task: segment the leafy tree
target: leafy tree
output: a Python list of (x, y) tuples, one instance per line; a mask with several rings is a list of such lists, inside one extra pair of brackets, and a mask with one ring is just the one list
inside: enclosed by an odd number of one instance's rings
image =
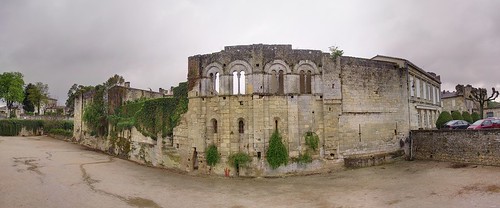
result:
[(469, 112), (466, 111), (462, 112), (463, 121), (464, 120), (470, 123), (473, 123), (473, 120)]
[(456, 111), (452, 111), (451, 115), (454, 121), (455, 120), (464, 120), (461, 114), (459, 113), (461, 112)]
[(115, 75), (109, 78), (108, 79), (103, 85), (107, 87), (108, 88), (112, 87), (113, 85), (118, 84), (120, 85), (124, 83), (125, 81), (123, 77), (119, 75), (115, 74)]
[(330, 48), (329, 46), (330, 54), (332, 59), (336, 59), (338, 57), (342, 56), (344, 52), (342, 51), (344, 50), (340, 50), (337, 46), (331, 46)]
[(19, 72), (5, 72), (1, 74), (0, 75), (0, 99), (1, 99), (6, 102), (9, 113), (12, 108), (14, 103), (17, 102), (19, 103), (23, 101), (24, 97), (23, 88), (24, 85), (23, 74)]
[(474, 122), (481, 119), (479, 114), (477, 112), (473, 112), (471, 115), (473, 122)]
[(38, 108), (37, 113), (40, 114), (40, 109), (42, 104), (47, 103), (49, 94), (48, 91), (48, 85), (41, 82), (36, 82), (34, 86), (34, 88), (29, 89), (28, 94), (29, 92), (28, 100), (31, 102)]
[(266, 154), (267, 161), (272, 168), (274, 169), (280, 166), (288, 163), (288, 152), (285, 146), (282, 141), (282, 138), (278, 131), (276, 130), (272, 135), (269, 142), (269, 147)]
[(495, 100), (499, 95), (499, 92), (494, 89), (496, 88), (492, 88), (492, 93), (488, 98), (487, 91), (485, 88), (472, 88), (471, 93), (471, 94), (468, 99), (478, 103), (479, 104), (479, 108), (480, 118), (484, 118), (484, 107), (487, 102)]
[(206, 157), (207, 163), (208, 165), (213, 167), (214, 166), (220, 161), (220, 156), (217, 147), (213, 144), (209, 146), (206, 151)]
[(73, 114), (74, 110), (74, 102), (77, 97), (86, 92), (90, 91), (95, 88), (92, 86), (85, 86), (81, 85), (73, 84), (71, 88), (69, 90), (67, 96), (68, 94), (68, 97), (65, 103), (66, 106), (69, 110), (69, 114)]
[(443, 127), (443, 125), (449, 121), (453, 120), (453, 118), (449, 112), (448, 111), (445, 111), (441, 112), (436, 122), (436, 127), (439, 129)]
[(36, 86), (31, 83), (30, 83), (25, 87), (24, 92), (23, 108), (25, 111), (26, 112), (33, 112), (35, 111), (35, 107), (33, 103), (30, 99), (29, 101), (30, 90), (31, 92), (35, 87)]

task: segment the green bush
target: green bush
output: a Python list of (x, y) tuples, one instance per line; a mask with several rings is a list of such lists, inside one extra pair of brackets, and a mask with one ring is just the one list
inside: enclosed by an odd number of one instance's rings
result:
[(476, 112), (473, 112), (471, 115), (473, 122), (474, 122), (481, 119), (480, 115)]
[(452, 111), (451, 115), (454, 121), (455, 120), (464, 120), (460, 112), (458, 111)]
[(205, 158), (206, 156), (207, 164), (210, 166), (215, 166), (220, 160), (220, 156), (217, 147), (213, 144), (207, 148)]
[(319, 143), (319, 139), (318, 135), (313, 132), (307, 132), (305, 136), (305, 143), (308, 147), (314, 151), (316, 151), (318, 149)]
[(277, 130), (272, 134), (272, 135), (270, 139), (269, 146), (269, 147), (266, 154), (267, 161), (272, 168), (274, 169), (280, 166), (288, 163), (288, 152), (284, 144), (283, 144), (281, 136)]
[(251, 161), (251, 157), (247, 154), (242, 152), (237, 152), (239, 153), (231, 154), (228, 158), (228, 162), (236, 169), (238, 169), (240, 167), (244, 167)]
[(453, 118), (448, 111), (443, 111), (439, 116), (436, 122), (436, 127), (439, 129), (443, 127), (443, 125), (449, 121), (453, 120)]
[(462, 112), (463, 121), (464, 120), (470, 123), (473, 123), (472, 117), (471, 117), (470, 113), (469, 113), (466, 111)]
[(0, 120), (0, 136), (18, 136), (20, 132), (23, 127), (27, 130), (30, 131), (36, 131), (41, 129), (44, 125), (44, 121), (40, 120), (28, 120), (8, 119), (2, 119), (4, 120)]
[(69, 130), (61, 129), (50, 129), (48, 133), (56, 135), (61, 135), (67, 137), (71, 137), (73, 136), (73, 132)]
[(312, 158), (308, 151), (307, 150), (304, 154), (300, 153), (298, 157), (293, 160), (295, 162), (303, 164), (307, 163), (311, 163), (312, 162)]

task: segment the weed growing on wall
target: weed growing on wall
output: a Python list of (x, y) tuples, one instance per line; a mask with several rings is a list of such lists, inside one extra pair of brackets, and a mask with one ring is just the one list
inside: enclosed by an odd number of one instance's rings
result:
[(318, 135), (313, 132), (307, 132), (305, 136), (305, 143), (308, 147), (314, 151), (316, 151), (318, 149), (319, 143), (319, 139)]
[(228, 160), (229, 163), (236, 169), (237, 169), (240, 167), (244, 167), (251, 161), (251, 157), (247, 154), (242, 152), (240, 152), (233, 154), (229, 155)]
[(220, 161), (220, 156), (217, 147), (213, 144), (207, 148), (205, 155), (206, 159), (208, 165), (213, 167), (214, 166)]
[(266, 155), (267, 161), (272, 168), (275, 169), (281, 165), (286, 165), (288, 162), (288, 151), (282, 141), (282, 138), (278, 131), (276, 130), (272, 135), (269, 142), (269, 148), (267, 151)]

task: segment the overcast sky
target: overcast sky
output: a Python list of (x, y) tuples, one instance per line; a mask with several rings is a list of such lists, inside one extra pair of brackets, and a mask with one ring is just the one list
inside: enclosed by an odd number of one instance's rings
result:
[(229, 45), (254, 44), (292, 44), (293, 48), (326, 50), (334, 44), (344, 50), (344, 55), (367, 58), (380, 54), (405, 58), (424, 69), (441, 75), (442, 89), (453, 90), (457, 83), (470, 84), (477, 87), (500, 88), (500, 66), (497, 61), (500, 57), (500, 1), (402, 1), (398, 0), (388, 1), (312, 1), (230, 0), (226, 1), (178, 0), (172, 1), (108, 0), (0, 0), (0, 72), (17, 71), (24, 73), (26, 83), (39, 81), (48, 84), (51, 97), (57, 98), (61, 105), (65, 103), (67, 91), (72, 84), (95, 85), (101, 83), (114, 74), (122, 75), (133, 87), (156, 90), (160, 87), (168, 88), (187, 78), (187, 56), (216, 52)]

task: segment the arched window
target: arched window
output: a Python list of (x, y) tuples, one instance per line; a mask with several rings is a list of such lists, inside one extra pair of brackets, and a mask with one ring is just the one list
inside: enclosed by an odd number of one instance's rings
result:
[(270, 80), (269, 86), (270, 84), (269, 93), (273, 94), (277, 92), (278, 86), (278, 75), (276, 71), (272, 69), (270, 77), (271, 75), (269, 82)]
[(215, 89), (214, 85), (215, 83), (215, 78), (213, 73), (210, 73), (209, 76), (209, 85), (208, 83), (209, 89), (209, 91), (212, 95)]
[(246, 87), (245, 75), (245, 71), (241, 71), (240, 73), (239, 80), (239, 94), (245, 94), (246, 92), (245, 85)]
[(278, 119), (275, 119), (275, 131), (279, 130), (278, 129)]
[(213, 134), (214, 133), (218, 133), (218, 124), (216, 119), (212, 119)]
[(217, 72), (215, 75), (215, 79), (214, 86), (216, 92), (219, 93), (220, 81), (219, 76), (221, 75)]
[(305, 79), (306, 79), (304, 71), (300, 71), (299, 75), (300, 81), (300, 94), (304, 94), (306, 92), (306, 88)]
[(306, 87), (305, 92), (306, 94), (310, 94), (312, 93), (311, 88), (311, 78), (312, 74), (311, 71), (307, 71), (306, 77), (305, 80), (305, 89)]
[(233, 73), (233, 95), (237, 95), (239, 91), (239, 84), (238, 73), (239, 72), (235, 71)]
[(239, 131), (237, 131), (241, 134), (245, 133), (244, 132), (244, 121), (243, 120), (239, 120), (238, 127), (239, 125)]
[(282, 94), (280, 95), (284, 94), (284, 71), (282, 70), (280, 70), (278, 76), (278, 94)]

